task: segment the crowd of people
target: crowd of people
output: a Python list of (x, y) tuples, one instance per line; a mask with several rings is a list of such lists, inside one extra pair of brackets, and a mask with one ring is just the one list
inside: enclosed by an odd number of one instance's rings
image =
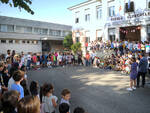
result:
[[(142, 85), (140, 86), (144, 87), (145, 85), (145, 77), (148, 71), (148, 77), (150, 74), (150, 42), (146, 41), (145, 42), (141, 42), (131, 41), (133, 42), (127, 41), (115, 41), (111, 42), (109, 41), (105, 42), (101, 41), (92, 41), (90, 45), (90, 50), (95, 51), (106, 51), (106, 54), (108, 55), (101, 57), (94, 57), (94, 65), (100, 68), (104, 69), (108, 69), (117, 71), (121, 71), (122, 73), (129, 74), (130, 76), (130, 88), (127, 88), (127, 90), (132, 91), (136, 89), (136, 87), (139, 87), (140, 77), (142, 77)], [(112, 55), (108, 54), (109, 51), (111, 54)]]
[[(39, 69), (42, 67), (47, 67), (51, 68), (57, 66), (71, 65), (82, 64), (83, 63), (77, 60), (73, 60), (73, 55), (69, 53), (61, 53), (57, 54), (56, 52), (54, 53), (50, 53), (47, 55), (33, 54), (33, 56), (30, 52), (29, 54), (25, 56), (22, 51), (22, 53), (21, 54), (17, 54), (13, 51), (8, 50), (7, 53), (4, 58), (2, 57), (1, 56), (0, 67), (0, 111), (4, 113), (55, 113), (57, 108), (59, 111), (59, 113), (71, 113), (69, 100), (70, 100), (71, 93), (69, 89), (63, 89), (61, 93), (61, 100), (57, 100), (59, 98), (54, 95), (53, 94), (54, 90), (54, 86), (50, 83), (44, 83), (40, 88), (38, 82), (39, 81), (32, 81), (29, 86), (28, 81), (27, 70), (32, 68), (35, 69)], [(73, 113), (85, 113), (85, 110), (81, 107), (78, 107), (74, 108)], [(77, 58), (80, 59), (80, 53)]]
[(67, 52), (50, 52), (45, 54), (39, 53), (35, 53), (29, 52), (28, 54), (24, 54), (22, 51), (20, 54), (16, 54), (14, 49), (11, 54), (10, 50), (7, 50), (7, 55), (1, 55), (0, 57), (0, 61), (5, 61), (6, 63), (8, 59), (9, 61), (9, 57), (13, 64), (14, 60), (16, 62), (18, 62), (20, 67), (23, 65), (27, 67), (27, 69), (32, 69), (30, 68), (36, 69), (40, 69), (42, 67), (46, 67), (50, 68), (58, 66), (64, 66), (68, 64), (72, 64), (75, 65), (80, 64), (78, 65), (83, 65), (82, 58), (82, 54), (80, 53), (75, 54), (75, 55), (70, 52), (71, 51)]
[[(73, 54), (70, 52), (51, 52), (47, 54), (35, 53), (29, 53), (25, 55), (22, 51), (21, 54), (16, 54), (15, 51), (8, 50), (6, 55), (1, 55), (0, 60), (0, 100), (0, 110), (4, 113), (55, 113), (57, 105), (60, 113), (70, 113), (70, 103), (69, 103), (71, 92), (67, 89), (63, 89), (61, 93), (62, 97), (58, 105), (58, 99), (54, 94), (53, 96), (54, 86), (50, 83), (45, 83), (39, 88), (38, 81), (31, 81), (30, 88), (27, 81), (28, 79), (27, 74), (27, 70), (34, 69), (39, 69), (43, 67), (53, 68), (53, 67), (70, 65), (74, 66), (75, 65), (94, 66), (102, 69), (120, 71), (130, 75), (130, 87), (126, 90), (132, 91), (139, 87), (140, 87), (140, 77), (142, 77), (142, 87), (146, 86), (145, 85), (145, 77), (148, 70), (150, 75), (150, 42), (142, 42), (116, 41), (110, 42), (94, 41), (89, 44), (89, 49), (84, 56), (81, 53)], [(74, 113), (85, 113), (84, 109), (80, 107), (74, 108)], [(102, 51), (102, 55), (105, 51), (105, 55), (98, 56), (96, 51)]]

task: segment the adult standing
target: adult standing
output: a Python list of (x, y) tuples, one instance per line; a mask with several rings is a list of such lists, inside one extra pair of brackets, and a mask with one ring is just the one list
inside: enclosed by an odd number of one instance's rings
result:
[(12, 59), (11, 60), (13, 65), (14, 59), (14, 57), (16, 53), (15, 54), (15, 50), (13, 50), (12, 53), (11, 57)]
[(30, 69), (31, 61), (31, 53), (29, 52), (27, 56), (27, 69)]
[(5, 60), (9, 57), (11, 57), (11, 50), (7, 50), (7, 54), (5, 58)]
[(120, 55), (122, 56), (124, 54), (123, 51), (123, 45), (122, 41), (120, 41), (119, 46)]
[(148, 61), (144, 54), (142, 54), (142, 58), (141, 58), (138, 66), (138, 70), (137, 83), (137, 87), (139, 87), (140, 79), (141, 76), (142, 78), (142, 86), (144, 89), (145, 83), (145, 77), (147, 70)]

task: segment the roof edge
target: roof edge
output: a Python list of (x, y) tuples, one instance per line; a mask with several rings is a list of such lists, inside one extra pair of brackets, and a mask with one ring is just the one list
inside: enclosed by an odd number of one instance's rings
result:
[[(88, 0), (88, 1), (83, 2), (76, 5), (75, 5), (68, 8), (67, 8), (68, 10), (72, 10), (82, 6), (82, 5), (85, 5), (91, 2), (91, 1), (92, 3), (97, 2), (102, 0)], [(92, 1), (93, 1), (93, 2)]]

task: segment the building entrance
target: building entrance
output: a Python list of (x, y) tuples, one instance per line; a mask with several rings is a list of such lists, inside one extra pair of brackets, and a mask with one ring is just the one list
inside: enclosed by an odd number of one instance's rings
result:
[(51, 48), (49, 41), (44, 41), (46, 40), (42, 41), (42, 52), (48, 52), (52, 49)]
[(124, 40), (135, 41), (141, 41), (141, 27), (139, 26), (132, 26), (130, 27), (121, 27), (120, 30), (120, 40)]
[(63, 49), (63, 41), (61, 40), (43, 40), (42, 43), (42, 52), (49, 52), (52, 51), (50, 52), (58, 51), (62, 51)]

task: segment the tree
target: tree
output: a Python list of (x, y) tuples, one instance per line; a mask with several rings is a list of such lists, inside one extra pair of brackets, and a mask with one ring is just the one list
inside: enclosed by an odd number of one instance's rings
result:
[(69, 51), (71, 48), (72, 43), (73, 44), (72, 38), (72, 34), (70, 33), (64, 38), (63, 43), (64, 48), (68, 49)]
[(78, 53), (76, 52), (81, 51), (81, 43), (78, 42), (76, 43), (71, 46), (71, 50), (75, 53)]
[(33, 10), (30, 10), (32, 9), (28, 6), (32, 4), (32, 0), (0, 0), (0, 3), (7, 4), (9, 4), (11, 8), (12, 6), (17, 7), (21, 10), (22, 9), (23, 9), (27, 11), (29, 13), (33, 15), (34, 14)]

